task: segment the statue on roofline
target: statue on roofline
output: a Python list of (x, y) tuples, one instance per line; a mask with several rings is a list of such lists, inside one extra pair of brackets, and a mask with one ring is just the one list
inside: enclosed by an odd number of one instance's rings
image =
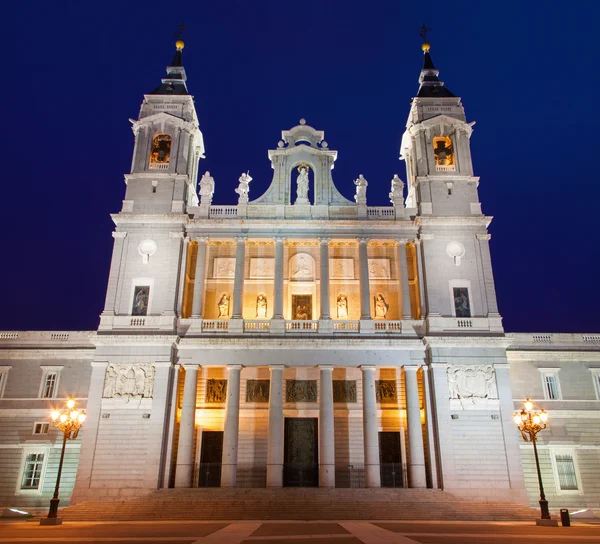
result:
[(249, 176), (249, 172), (243, 173), (239, 179), (239, 186), (235, 191), (239, 196), (238, 204), (248, 203), (249, 185), (253, 178)]
[(394, 206), (398, 207), (402, 207), (404, 204), (403, 192), (404, 188), (404, 183), (396, 173), (391, 181), (391, 191), (389, 195), (390, 200)]
[(212, 202), (212, 197), (213, 199), (215, 185), (214, 184), (214, 178), (210, 176), (210, 172), (206, 171), (202, 177), (199, 183), (200, 205), (210, 205)]
[(366, 205), (367, 200), (366, 199), (366, 192), (368, 184), (367, 180), (366, 180), (362, 174), (360, 174), (358, 179), (354, 180), (354, 184), (356, 185), (356, 189), (355, 200), (357, 204), (362, 205)]

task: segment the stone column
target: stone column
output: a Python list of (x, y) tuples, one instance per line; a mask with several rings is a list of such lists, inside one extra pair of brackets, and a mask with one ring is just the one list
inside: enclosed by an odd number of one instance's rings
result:
[(401, 301), (402, 299), (402, 319), (411, 319), (412, 317), (410, 303), (410, 294), (408, 272), (408, 266), (406, 249), (407, 239), (398, 239), (398, 257), (400, 265)]
[(285, 238), (278, 237), (274, 239), (275, 245), (275, 270), (274, 293), (274, 307), (273, 319), (283, 319), (283, 254)]
[(182, 403), (176, 464), (175, 487), (191, 487), (194, 462), (193, 453), (195, 424), (196, 402), (198, 365), (190, 364), (181, 365), (185, 370), (184, 386)]
[(364, 455), (365, 477), (366, 487), (380, 487), (379, 445), (378, 436), (377, 411), (374, 374), (375, 372), (375, 366), (361, 366), (362, 373), (363, 395), (363, 422), (364, 444)]
[(417, 262), (418, 278), (419, 295), (420, 301), (421, 319), (424, 319), (429, 311), (428, 302), (426, 298), (425, 280), (424, 272), (422, 248), (422, 244), (421, 240), (416, 239), (418, 240), (414, 240), (415, 250)]
[(227, 365), (228, 372), (227, 395), (224, 426), (223, 447), (221, 481), (221, 487), (236, 487), (237, 483), (238, 432), (239, 428), (240, 390), (240, 377), (242, 365)]
[(243, 290), (245, 261), (245, 247), (246, 237), (236, 237), (236, 258), (234, 284), (234, 294), (232, 318), (235, 319), (242, 319), (243, 299)]
[(320, 366), (319, 409), (319, 487), (335, 487), (335, 449), (333, 399), (333, 392), (332, 375), (333, 367), (329, 366)]
[(123, 263), (123, 250), (125, 245), (124, 242), (128, 232), (122, 231), (113, 231), (112, 235), (114, 240), (113, 250), (106, 296), (103, 315), (114, 315), (115, 313), (117, 287), (119, 280)]
[(478, 241), (485, 292), (485, 296), (487, 300), (487, 305), (488, 315), (499, 315), (496, 296), (489, 246), (489, 241), (492, 236), (488, 233), (483, 234), (477, 234), (476, 237)]
[(205, 277), (205, 270), (206, 248), (208, 237), (199, 237), (195, 239), (198, 243), (197, 259), (196, 263), (195, 276), (193, 291), (192, 318), (202, 318), (203, 312), (203, 301)]
[(329, 245), (330, 238), (319, 238), (320, 248), (320, 299), (321, 312), (320, 319), (325, 320), (331, 319), (330, 312), (329, 281)]
[(371, 320), (370, 299), (369, 272), (368, 265), (368, 238), (359, 238), (359, 263), (360, 268), (361, 312), (360, 320)]
[(268, 424), (267, 463), (267, 470), (266, 483), (267, 487), (283, 487), (283, 373), (284, 365), (271, 365), (270, 370), (269, 415)]
[(409, 486), (413, 488), (427, 488), (422, 428), (417, 375), (420, 366), (404, 366), (405, 374), (406, 399), (409, 449), (410, 453), (410, 461), (408, 469), (409, 479)]

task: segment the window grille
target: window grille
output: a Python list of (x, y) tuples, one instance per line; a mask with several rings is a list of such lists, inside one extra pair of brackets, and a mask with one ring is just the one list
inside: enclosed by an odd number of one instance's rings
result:
[(552, 374), (548, 374), (544, 376), (545, 391), (547, 399), (559, 399), (560, 397), (558, 386), (558, 380), (556, 375)]
[(45, 375), (44, 388), (43, 386), (42, 397), (45, 398), (53, 398), (55, 394), (55, 389), (58, 375), (54, 372), (50, 372)]
[(21, 489), (27, 490), (28, 489), (39, 489), (44, 457), (44, 454), (39, 453), (27, 454), (25, 465)]
[(555, 457), (559, 481), (560, 490), (567, 491), (578, 490), (578, 485), (574, 462), (572, 455), (568, 454), (557, 454)]

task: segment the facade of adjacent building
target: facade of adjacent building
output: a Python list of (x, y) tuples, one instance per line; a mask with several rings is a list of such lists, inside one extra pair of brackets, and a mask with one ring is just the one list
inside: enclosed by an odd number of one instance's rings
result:
[(178, 42), (176, 55), (159, 87), (144, 97), (138, 119), (133, 121), (134, 151), (121, 212), (114, 214), (114, 246), (104, 311), (96, 332), (0, 332), (0, 506), (45, 506), (54, 488), (61, 441), (49, 421), (49, 410), (66, 397), (75, 397), (89, 414), (79, 438), (68, 443), (62, 482), (62, 502), (135, 497), (164, 487), (408, 487), (443, 489), (461, 497), (536, 503), (537, 481), (531, 445), (524, 443), (511, 418), (527, 396), (550, 414), (550, 425), (540, 434), (539, 451), (548, 499), (553, 507), (600, 507), (600, 335), (505, 334), (496, 300), (487, 229), (491, 219), (482, 213), (470, 152), (471, 127), (461, 101), (439, 80), (426, 43), (419, 90), (412, 102), (400, 152), (406, 167), (406, 181), (390, 175), (390, 206), (368, 206), (368, 180), (357, 177), (353, 202), (337, 190), (332, 177), (337, 154), (326, 141), (324, 133), (299, 120), (268, 153), (274, 177), (265, 194), (254, 195), (249, 174), (240, 175), (236, 205), (212, 205), (216, 180), (208, 173), (198, 176), (205, 143), (182, 65), (182, 42)]

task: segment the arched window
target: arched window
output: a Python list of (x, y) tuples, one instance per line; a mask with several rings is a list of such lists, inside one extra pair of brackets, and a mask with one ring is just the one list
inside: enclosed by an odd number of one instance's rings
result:
[(433, 138), (434, 155), (436, 170), (441, 171), (455, 171), (455, 157), (451, 139), (447, 136), (437, 136)]
[(169, 163), (172, 140), (171, 135), (160, 133), (159, 134), (155, 134), (152, 140), (152, 147), (150, 155), (150, 168), (162, 169), (167, 168)]

